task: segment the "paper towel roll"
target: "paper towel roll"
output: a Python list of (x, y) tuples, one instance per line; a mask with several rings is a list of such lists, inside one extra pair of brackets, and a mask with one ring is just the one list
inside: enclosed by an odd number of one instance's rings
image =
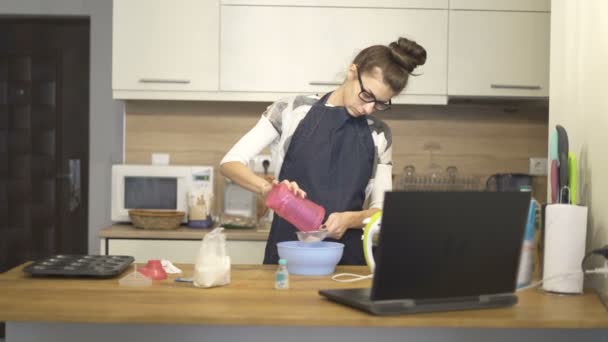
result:
[(585, 248), (587, 225), (587, 207), (564, 204), (552, 204), (546, 206), (545, 219), (545, 245), (543, 269), (543, 289), (546, 291), (575, 294), (582, 293), (584, 276), (581, 271), (581, 262), (585, 253)]

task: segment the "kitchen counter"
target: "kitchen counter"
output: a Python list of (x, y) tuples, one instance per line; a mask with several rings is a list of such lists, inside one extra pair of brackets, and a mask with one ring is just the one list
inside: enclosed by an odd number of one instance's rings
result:
[[(119, 277), (108, 279), (31, 278), (22, 272), (22, 266), (0, 275), (0, 321), (79, 322), (102, 323), (153, 323), (176, 324), (306, 326), (391, 327), (475, 327), (498, 328), (608, 328), (608, 313), (594, 292), (578, 296), (562, 296), (546, 294), (535, 290), (524, 291), (518, 295), (520, 301), (516, 306), (509, 308), (438, 313), (391, 317), (376, 317), (329, 301), (318, 295), (317, 290), (323, 288), (350, 288), (371, 286), (370, 280), (353, 283), (340, 283), (332, 281), (329, 276), (290, 276), (291, 289), (282, 291), (273, 289), (274, 265), (249, 266), (233, 264), (231, 285), (209, 289), (194, 288), (191, 284), (174, 282), (175, 275), (171, 275), (169, 279), (155, 282), (151, 287), (143, 288), (122, 287), (118, 283)], [(338, 267), (338, 272), (366, 273), (368, 268), (360, 266)], [(187, 277), (192, 273), (193, 265), (178, 265)]]
[[(274, 265), (233, 265), (231, 285), (208, 289), (193, 288), (191, 284), (174, 282), (175, 274), (166, 280), (154, 282), (151, 287), (140, 288), (120, 287), (117, 278), (105, 279), (31, 278), (23, 274), (21, 266), (0, 275), (0, 321), (7, 321), (7, 342), (41, 340), (132, 341), (133, 335), (147, 342), (173, 340), (188, 341), (200, 341), (202, 337), (215, 341), (284, 341), (287, 335), (291, 341), (327, 340), (330, 335), (332, 341), (405, 341), (410, 339), (418, 341), (462, 341), (481, 340), (504, 341), (604, 341), (608, 333), (608, 313), (593, 292), (578, 296), (557, 296), (530, 289), (519, 294), (519, 304), (509, 308), (464, 311), (385, 317), (374, 316), (326, 300), (316, 292), (322, 288), (349, 288), (370, 286), (370, 280), (353, 283), (336, 283), (327, 276), (290, 276), (291, 290), (273, 290)], [(337, 272), (367, 273), (367, 268), (359, 266), (338, 267)], [(193, 265), (178, 265), (187, 277), (192, 273)]]

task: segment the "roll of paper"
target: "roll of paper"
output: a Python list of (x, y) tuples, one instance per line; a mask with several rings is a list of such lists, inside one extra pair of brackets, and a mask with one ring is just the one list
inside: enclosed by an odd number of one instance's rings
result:
[(564, 204), (551, 204), (546, 206), (545, 221), (545, 247), (543, 269), (543, 284), (542, 288), (546, 291), (571, 294), (577, 294), (582, 293), (584, 276), (581, 269), (581, 263), (585, 253), (585, 247), (587, 227), (587, 207)]

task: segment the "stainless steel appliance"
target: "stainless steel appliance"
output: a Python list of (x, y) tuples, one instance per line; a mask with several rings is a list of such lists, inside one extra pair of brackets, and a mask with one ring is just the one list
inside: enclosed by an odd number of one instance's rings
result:
[(223, 211), (220, 217), (220, 224), (226, 228), (255, 228), (257, 224), (256, 210), (257, 202), (257, 196), (255, 193), (243, 188), (237, 184), (229, 180), (227, 180), (225, 185), (223, 203)]
[(500, 192), (517, 191), (530, 191), (532, 188), (533, 179), (531, 175), (519, 173), (501, 173), (499, 174), (495, 174), (491, 176), (487, 179), (486, 185), (486, 189), (492, 191), (492, 190)]

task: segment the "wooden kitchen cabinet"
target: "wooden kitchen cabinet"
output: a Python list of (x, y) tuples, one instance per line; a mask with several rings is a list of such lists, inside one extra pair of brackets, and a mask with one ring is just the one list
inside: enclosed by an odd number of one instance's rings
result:
[(165, 98), (164, 92), (182, 92), (215, 91), (218, 87), (218, 79), (219, 1), (183, 0), (175, 2), (163, 0), (114, 0), (113, 15), (113, 89), (115, 98)]
[(488, 96), (549, 97), (549, 50), (550, 14), (546, 12), (487, 11), (450, 10), (449, 19), (448, 96)]
[(274, 101), (282, 94), (319, 93), (330, 91), (343, 82), (349, 64), (361, 49), (374, 44), (387, 44), (402, 36), (415, 40), (426, 49), (429, 57), (426, 64), (415, 71), (424, 75), (411, 78), (404, 94), (394, 99), (394, 103), (446, 103), (447, 55), (447, 9), (368, 8), (340, 7), (248, 6), (237, 3), (221, 7), (220, 70), (220, 91), (266, 94), (273, 94)]

